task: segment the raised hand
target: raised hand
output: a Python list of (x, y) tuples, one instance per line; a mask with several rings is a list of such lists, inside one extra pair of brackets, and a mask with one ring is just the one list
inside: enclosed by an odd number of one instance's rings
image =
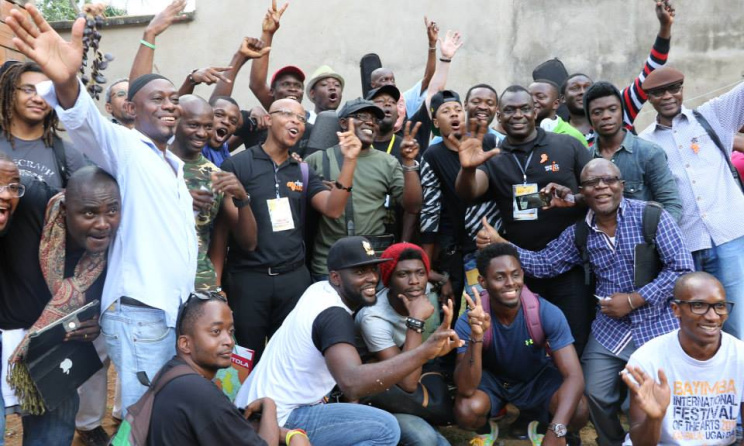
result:
[(411, 128), (411, 120), (405, 123), (403, 140), (400, 147), (401, 156), (403, 160), (403, 164), (407, 164), (406, 161), (411, 161), (411, 163), (415, 160), (418, 155), (420, 148), (419, 144), (415, 137), (422, 123), (418, 121), (414, 126), (412, 131)]
[(448, 300), (447, 304), (442, 307), (444, 314), (443, 321), (434, 333), (432, 333), (423, 345), (429, 350), (431, 359), (448, 354), (452, 350), (465, 344), (464, 341), (460, 340), (455, 331), (450, 328), (454, 310), (452, 300)]
[(16, 9), (11, 9), (10, 14), (6, 19), (6, 23), (12, 30), (16, 36), (12, 40), (17, 49), (24, 55), (38, 64), (46, 76), (56, 84), (65, 84), (75, 79), (82, 62), (82, 56), (83, 50), (82, 39), (85, 22), (85, 18), (78, 18), (73, 24), (70, 41), (65, 41), (49, 24), (42, 16), (36, 7), (28, 3), (25, 8), (29, 14), (29, 19)]
[(499, 153), (500, 149), (493, 149), (487, 152), (483, 152), (483, 139), (487, 131), (487, 126), (476, 119), (471, 119), (469, 123), (469, 133), (462, 136), (459, 141), (453, 133), (448, 134), (448, 139), (458, 151), (460, 163), (463, 169), (474, 169), (484, 163), (489, 159)]
[(438, 40), (438, 36), (439, 28), (435, 21), (429, 21), (425, 15), (424, 20), (427, 31), (427, 35), (429, 46), (430, 48), (434, 48)]
[(262, 22), (262, 31), (269, 34), (273, 34), (279, 29), (280, 25), (280, 21), (281, 17), (288, 7), (289, 3), (284, 4), (281, 9), (277, 9), (277, 4), (276, 0), (272, 0), (272, 6), (268, 9), (266, 14)]
[(221, 80), (228, 83), (232, 82), (221, 73), (231, 69), (233, 67), (207, 67), (205, 68), (199, 69), (191, 74), (191, 79), (194, 84), (202, 84), (211, 85)]
[(264, 56), (270, 52), (271, 47), (266, 47), (263, 41), (259, 39), (250, 37), (245, 37), (242, 43), (239, 51), (241, 55), (242, 55), (248, 59), (253, 59), (260, 58)]
[(478, 249), (482, 249), (491, 244), (496, 243), (502, 243), (507, 242), (500, 235), (494, 227), (490, 225), (485, 216), (482, 219), (482, 228), (478, 232), (476, 236), (476, 245)]
[(221, 171), (211, 173), (212, 184), (212, 188), (215, 192), (229, 195), (239, 200), (245, 200), (248, 196), (243, 185), (233, 173)]
[(442, 58), (448, 59), (452, 59), (458, 50), (464, 43), (461, 37), (460, 32), (456, 31), (448, 30), (444, 40), (439, 39), (440, 45), (440, 51)]
[(344, 132), (337, 132), (337, 134), (341, 151), (345, 159), (354, 160), (357, 158), (362, 148), (362, 144), (355, 132), (355, 125), (353, 119), (348, 119), (348, 130)]
[(670, 402), (671, 392), (665, 372), (661, 369), (658, 370), (659, 384), (649, 375), (640, 368), (628, 365), (622, 375), (623, 380), (630, 390), (635, 396), (639, 406), (650, 419), (657, 420), (663, 419)]
[(483, 339), (483, 335), (490, 327), (491, 320), (490, 315), (483, 310), (480, 294), (475, 286), (473, 286), (472, 290), (474, 294), (475, 300), (470, 299), (469, 295), (465, 294), (465, 298), (469, 309), (468, 314), (468, 320), (471, 330), (471, 339), (479, 341)]
[(170, 27), (174, 22), (185, 17), (181, 14), (186, 5), (186, 0), (175, 0), (152, 19), (145, 30), (145, 36), (153, 38), (159, 35)]
[(655, 10), (658, 20), (661, 26), (670, 27), (673, 23), (676, 12), (670, 0), (665, 0), (661, 1), (656, 1), (656, 5)]
[(429, 300), (427, 294), (423, 293), (421, 295), (413, 298), (409, 298), (403, 294), (399, 294), (398, 297), (402, 302), (407, 310), (410, 317), (425, 321), (433, 314), (435, 309)]

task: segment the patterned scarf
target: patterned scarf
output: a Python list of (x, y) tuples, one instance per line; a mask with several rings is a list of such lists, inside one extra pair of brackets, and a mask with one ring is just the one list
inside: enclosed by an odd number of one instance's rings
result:
[(52, 297), (39, 318), (29, 330), (11, 357), (7, 381), (14, 390), (24, 411), (36, 415), (42, 415), (45, 410), (42, 398), (30, 376), (25, 359), (28, 351), (30, 335), (53, 323), (86, 304), (86, 291), (99, 277), (106, 267), (106, 252), (95, 254), (85, 253), (77, 263), (72, 277), (64, 278), (66, 247), (66, 221), (63, 206), (65, 195), (61, 192), (50, 199), (47, 205), (39, 252), (40, 266), (47, 285), (52, 293)]

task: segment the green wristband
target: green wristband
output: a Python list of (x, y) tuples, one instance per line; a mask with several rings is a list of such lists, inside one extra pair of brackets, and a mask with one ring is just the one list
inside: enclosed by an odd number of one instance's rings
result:
[(155, 44), (148, 42), (141, 38), (140, 43), (141, 44), (153, 50), (157, 49), (156, 48)]

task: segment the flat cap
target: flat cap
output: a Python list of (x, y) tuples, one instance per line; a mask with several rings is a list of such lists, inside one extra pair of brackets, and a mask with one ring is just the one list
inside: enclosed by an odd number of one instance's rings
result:
[(684, 81), (684, 74), (680, 71), (672, 67), (662, 67), (652, 72), (648, 75), (642, 84), (642, 88), (644, 91), (648, 91), (663, 87)]

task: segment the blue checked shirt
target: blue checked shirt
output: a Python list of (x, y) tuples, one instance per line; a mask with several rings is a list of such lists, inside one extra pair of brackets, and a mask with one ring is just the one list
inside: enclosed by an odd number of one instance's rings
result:
[[(681, 231), (673, 219), (666, 211), (662, 212), (656, 236), (656, 245), (663, 267), (656, 279), (638, 290), (634, 289), (634, 250), (636, 245), (644, 242), (642, 227), (642, 215), (646, 202), (623, 198), (618, 209), (616, 231), (614, 240), (597, 228), (592, 210), (587, 213), (586, 221), (592, 229), (587, 237), (587, 249), (591, 266), (596, 278), (596, 294), (606, 298), (616, 293), (626, 293), (637, 292), (646, 300), (646, 304), (630, 312), (627, 316), (618, 319), (610, 317), (598, 311), (592, 326), (592, 334), (602, 346), (617, 354), (632, 340), (638, 348), (647, 341), (678, 328), (678, 322), (672, 312), (670, 304), (674, 283), (679, 276), (693, 271), (693, 260), (683, 240)], [(527, 275), (539, 278), (554, 277), (582, 263), (581, 256), (575, 242), (575, 224), (565, 230), (543, 250), (536, 252), (518, 248), (523, 269)]]

